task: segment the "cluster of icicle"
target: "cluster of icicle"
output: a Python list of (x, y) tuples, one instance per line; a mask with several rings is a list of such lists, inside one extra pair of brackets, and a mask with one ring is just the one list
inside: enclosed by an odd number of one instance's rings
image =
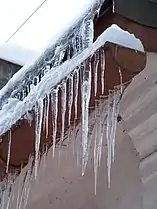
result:
[[(58, 41), (56, 45), (51, 47), (45, 51), (45, 53), (35, 61), (35, 63), (29, 67), (25, 66), (20, 70), (24, 72), (13, 82), (13, 83), (10, 87), (5, 93), (6, 94), (2, 95), (0, 93), (0, 108), (1, 110), (2, 106), (6, 103), (8, 98), (15, 98), (20, 100), (24, 100), (24, 99), (29, 93), (33, 88), (35, 86), (39, 83), (44, 75), (50, 70), (62, 64), (65, 60), (69, 60), (73, 57), (87, 48), (92, 45), (94, 36), (94, 28), (93, 21), (92, 19), (88, 19), (86, 16), (78, 26), (79, 27), (66, 35), (68, 36)], [(18, 76), (18, 71), (17, 74)]]
[[(107, 143), (108, 153), (107, 157), (108, 177), (108, 185), (110, 188), (111, 176), (111, 165), (114, 160), (114, 155), (116, 134), (117, 118), (119, 111), (119, 104), (122, 93), (122, 84), (110, 91), (108, 97), (102, 96), (99, 101), (95, 101), (96, 107), (94, 113), (94, 119), (90, 123), (89, 111), (90, 107), (89, 106), (91, 95), (91, 62), (89, 62), (87, 67), (86, 63), (83, 68), (81, 66), (75, 69), (72, 74), (68, 77), (69, 81), (68, 90), (68, 124), (70, 126), (72, 105), (74, 105), (75, 111), (75, 116), (74, 120), (77, 120), (78, 108), (78, 99), (79, 73), (80, 67), (83, 72), (81, 92), (82, 105), (82, 119), (80, 123), (82, 128), (78, 128), (82, 135), (81, 139), (75, 134), (77, 126), (73, 128), (73, 134), (69, 131), (68, 135), (75, 135), (75, 139), (77, 146), (76, 152), (77, 154), (77, 163), (80, 162), (82, 170), (82, 175), (84, 175), (88, 162), (91, 143), (94, 142), (94, 147), (93, 151), (94, 161), (95, 189), (95, 193), (96, 195), (98, 167), (102, 166), (101, 163), (103, 146)], [(1, 189), (1, 201), (0, 205), (2, 209), (8, 209), (12, 208), (19, 209), (23, 209), (26, 207), (30, 190), (32, 179), (37, 179), (40, 165), (40, 140), (42, 127), (42, 123), (46, 131), (46, 135), (48, 135), (48, 124), (49, 106), (51, 105), (52, 114), (53, 136), (52, 135), (53, 147), (53, 157), (55, 156), (58, 112), (58, 93), (61, 88), (61, 100), (62, 122), (61, 135), (58, 149), (60, 149), (65, 136), (65, 118), (67, 98), (66, 94), (67, 90), (66, 79), (62, 83), (55, 88), (53, 88), (50, 95), (47, 95), (46, 107), (45, 102), (41, 99), (36, 103), (35, 110), (35, 130), (36, 134), (35, 149), (35, 162), (32, 173), (32, 161), (29, 162), (28, 169), (24, 179), (17, 191), (20, 194), (14, 194), (15, 189), (13, 184), (8, 179), (5, 189)], [(98, 65), (101, 65), (101, 77), (102, 95), (104, 95), (105, 63), (105, 54), (103, 49), (99, 58), (97, 53), (94, 54), (94, 94), (97, 95), (98, 71)], [(7, 173), (10, 159), (11, 139), (11, 133), (10, 131), (9, 138), (7, 169)], [(16, 206), (13, 207), (13, 201), (15, 205), (15, 197), (16, 195)]]
[[(72, 57), (81, 52), (90, 46), (93, 42), (94, 35), (93, 32), (93, 20), (87, 20), (89, 19), (85, 20), (84, 20), (79, 29), (78, 29), (76, 34), (69, 40), (67, 45), (58, 45), (55, 49), (53, 56), (50, 58), (46, 57), (47, 61), (41, 67), (35, 66), (36, 69), (38, 69), (36, 73), (36, 71), (32, 69), (29, 73), (27, 71), (27, 78), (25, 78), (20, 86), (18, 85), (16, 89), (12, 92), (10, 97), (14, 97), (20, 100), (23, 100), (29, 93), (33, 87), (37, 85), (45, 74), (46, 73), (53, 68), (60, 65), (64, 62), (64, 59), (67, 60), (71, 59)], [(20, 90), (22, 86), (23, 90)]]

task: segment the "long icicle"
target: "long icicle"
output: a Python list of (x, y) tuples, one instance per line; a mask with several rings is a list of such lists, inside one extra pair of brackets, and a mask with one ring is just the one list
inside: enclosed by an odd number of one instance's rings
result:
[(94, 193), (96, 196), (97, 188), (97, 180), (98, 166), (98, 160), (97, 147), (98, 133), (98, 127), (97, 118), (98, 120), (97, 115), (97, 107), (96, 105), (95, 116), (96, 123), (95, 126), (95, 134), (94, 149)]
[(36, 134), (35, 149), (35, 180), (37, 177), (38, 168), (39, 162), (39, 157), (40, 159), (39, 152), (40, 147), (41, 131), (42, 127), (43, 111), (43, 100), (41, 99), (39, 99), (37, 104), (36, 107), (36, 128), (35, 126), (36, 131), (35, 129)]
[(58, 92), (59, 88), (58, 85), (56, 89), (53, 89), (52, 93), (51, 94), (51, 102), (52, 116), (53, 132), (53, 158), (55, 154), (56, 141), (57, 127), (58, 110)]
[(101, 51), (101, 78), (102, 92), (102, 96), (104, 93), (104, 86), (105, 72), (105, 53), (103, 49)]
[(74, 81), (75, 89), (75, 103), (74, 101), (75, 109), (75, 121), (77, 118), (77, 114), (78, 100), (78, 94), (79, 80), (79, 69), (76, 70), (75, 79), (75, 83)]
[(87, 67), (85, 62), (85, 67), (84, 71), (82, 87), (82, 175), (84, 175), (88, 160), (88, 129), (89, 111), (89, 105), (91, 93), (91, 62), (89, 66), (88, 65)]
[(111, 115), (111, 103), (112, 97), (110, 92), (108, 98), (107, 113), (107, 122), (106, 135), (107, 143), (108, 151), (107, 160), (108, 176), (108, 186), (110, 189), (111, 177), (111, 144), (110, 140), (111, 124), (111, 119), (110, 121)]
[(65, 125), (65, 119), (66, 109), (67, 97), (66, 93), (67, 93), (66, 91), (67, 85), (66, 81), (62, 83), (62, 87), (61, 88), (62, 92), (61, 99), (61, 111), (62, 117), (61, 115), (62, 119), (61, 134), (59, 146), (59, 161), (58, 165), (60, 165), (61, 159), (61, 146), (64, 139)]
[(43, 118), (43, 130), (46, 130), (46, 114), (47, 108), (47, 104), (46, 97), (44, 101), (44, 105)]
[(8, 132), (9, 135), (8, 140), (9, 144), (8, 142), (8, 148), (7, 161), (6, 173), (8, 173), (9, 169), (9, 166), (11, 154), (11, 145), (12, 139), (11, 134), (11, 130), (9, 130), (9, 134)]
[(99, 52), (96, 52), (94, 55), (94, 94), (96, 98), (97, 92), (97, 87), (98, 83), (97, 85), (98, 79), (98, 73), (99, 59)]
[(65, 120), (66, 106), (66, 100), (67, 102), (66, 93), (66, 85), (67, 85), (65, 81), (62, 85), (62, 98), (61, 96), (62, 100), (61, 98), (62, 108), (62, 121), (61, 136), (61, 144), (63, 140), (64, 138), (64, 134), (65, 124)]
[[(69, 86), (68, 93), (68, 132), (67, 134), (68, 140), (67, 144), (68, 142), (67, 148), (69, 147), (69, 143), (70, 137), (72, 133), (72, 129), (70, 125), (71, 125), (71, 116), (72, 112), (73, 98), (73, 93), (74, 89), (73, 82), (74, 84), (73, 80), (73, 76), (72, 74), (69, 78), (69, 84), (68, 88)], [(66, 151), (66, 159), (67, 157), (68, 148)]]
[[(79, 80), (79, 73), (80, 67), (79, 67), (77, 68), (76, 68), (74, 76), (74, 109), (75, 113), (74, 118), (74, 131), (73, 129), (74, 133), (74, 138), (75, 140), (73, 146), (73, 155), (75, 152), (76, 146), (78, 146), (78, 141), (76, 136), (77, 136), (76, 132), (77, 128), (76, 129), (77, 124), (77, 120), (78, 108), (78, 96)], [(78, 159), (78, 154), (77, 155), (77, 168), (78, 166), (78, 161), (79, 157)], [(78, 150), (77, 152), (78, 153)]]
[(70, 76), (69, 81), (69, 90), (68, 94), (69, 92), (68, 103), (68, 108), (69, 112), (68, 117), (68, 126), (70, 126), (71, 115), (71, 111), (73, 102), (73, 76)]
[(49, 132), (48, 128), (49, 124), (49, 113), (50, 99), (50, 95), (47, 95), (47, 100), (46, 113), (46, 122), (45, 120), (46, 125), (45, 123), (46, 129), (46, 138), (48, 138), (48, 134)]
[(103, 143), (104, 133), (104, 118), (106, 118), (106, 106), (104, 107), (103, 101), (102, 97), (99, 101), (99, 131), (98, 146), (98, 164), (99, 168), (101, 166), (102, 150)]
[(111, 132), (109, 138), (110, 136), (111, 147), (112, 145), (111, 151), (112, 149), (111, 153), (112, 151), (112, 161), (114, 161), (114, 153), (115, 141), (114, 136), (115, 136), (114, 132), (116, 131), (116, 127), (115, 129), (116, 124), (115, 120), (116, 120), (115, 116), (116, 104), (116, 93), (114, 89), (113, 94), (113, 103), (111, 117)]

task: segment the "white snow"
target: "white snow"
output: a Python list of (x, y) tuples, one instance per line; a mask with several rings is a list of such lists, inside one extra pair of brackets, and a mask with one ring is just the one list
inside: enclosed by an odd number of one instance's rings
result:
[[(92, 46), (88, 48), (81, 53), (76, 56), (72, 59), (67, 61), (61, 65), (53, 69), (46, 74), (44, 76), (39, 84), (33, 88), (26, 98), (22, 101), (17, 102), (14, 106), (9, 105), (9, 104), (4, 105), (4, 106), (0, 112), (0, 134), (3, 134), (5, 132), (14, 124), (28, 111), (32, 109), (36, 102), (37, 101), (41, 98), (43, 99), (46, 95), (50, 93), (53, 87), (56, 85), (64, 78), (70, 73), (86, 59), (92, 55), (98, 49), (108, 41), (136, 50), (138, 50), (144, 52), (144, 49), (142, 44), (140, 40), (135, 38), (134, 36), (125, 31), (124, 31), (116, 25), (113, 25), (110, 27), (100, 35), (96, 41), (92, 44)], [(27, 69), (28, 68), (24, 67), (15, 75), (0, 92), (0, 99), (6, 91), (14, 85), (14, 82), (20, 81), (20, 77), (26, 73)], [(6, 105), (7, 105), (11, 106), (11, 107), (6, 110)]]
[(11, 62), (12, 63), (22, 66), (23, 66), (28, 63), (31, 62), (39, 56), (39, 53), (38, 53), (34, 51), (30, 50), (20, 47), (7, 44), (2, 44), (4, 45), (0, 45), (0, 59)]

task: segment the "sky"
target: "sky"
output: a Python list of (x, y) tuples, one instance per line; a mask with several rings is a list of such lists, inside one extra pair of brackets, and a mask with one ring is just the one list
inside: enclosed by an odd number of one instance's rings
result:
[[(51, 40), (52, 42), (56, 40), (61, 32), (63, 30), (80, 15), (80, 13), (85, 11), (87, 8), (94, 0), (47, 0), (44, 4), (32, 17), (11, 39), (7, 44), (12, 45), (18, 46), (27, 49), (38, 52), (42, 50), (45, 46)], [(0, 36), (0, 44), (5, 44), (7, 39), (14, 33), (17, 29), (28, 17), (44, 0), (0, 0), (0, 25), (1, 29)]]

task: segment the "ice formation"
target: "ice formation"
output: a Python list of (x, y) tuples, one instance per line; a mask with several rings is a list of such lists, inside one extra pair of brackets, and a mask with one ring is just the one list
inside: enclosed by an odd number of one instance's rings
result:
[[(75, 109), (74, 134), (77, 139), (77, 154), (81, 161), (82, 175), (84, 175), (88, 162), (90, 146), (94, 137), (94, 148), (93, 152), (94, 158), (94, 173), (95, 177), (94, 190), (96, 194), (98, 170), (101, 164), (103, 144), (107, 141), (108, 155), (107, 154), (108, 177), (108, 184), (110, 188), (111, 176), (111, 165), (114, 160), (114, 154), (116, 134), (117, 118), (119, 110), (119, 102), (123, 92), (122, 77), (120, 69), (119, 69), (121, 85), (115, 88), (110, 92), (108, 97), (102, 97), (100, 101), (96, 101), (95, 118), (91, 125), (89, 122), (89, 104), (91, 96), (91, 70), (94, 70), (94, 95), (97, 96), (98, 82), (98, 77), (99, 65), (101, 68), (101, 79), (102, 95), (104, 95), (105, 63), (105, 53), (103, 47), (107, 40), (108, 41), (130, 48), (144, 52), (141, 42), (132, 35), (121, 29), (115, 24), (110, 27), (99, 36), (97, 40), (93, 43), (93, 23), (91, 18), (85, 18), (76, 32), (76, 35), (68, 42), (68, 46), (64, 44), (57, 45), (55, 49), (50, 48), (34, 65), (26, 66), (19, 71), (0, 92), (1, 107), (0, 114), (0, 135), (7, 131), (20, 119), (33, 109), (35, 112), (35, 129), (36, 133), (35, 148), (35, 161), (34, 172), (32, 172), (31, 162), (29, 168), (24, 180), (23, 186), (19, 184), (21, 194), (17, 199), (17, 203), (15, 209), (25, 208), (30, 190), (31, 180), (33, 174), (37, 178), (40, 161), (40, 140), (42, 128), (46, 129), (46, 137), (48, 137), (49, 128), (48, 119), (51, 106), (53, 137), (52, 135), (53, 149), (53, 157), (55, 154), (57, 132), (58, 106), (58, 93), (61, 89), (61, 120), (60, 147), (65, 135), (66, 112), (68, 111), (68, 125), (70, 127), (73, 104)], [(78, 102), (79, 82), (82, 78), (81, 95), (82, 118), (80, 131), (82, 136), (81, 140), (78, 140), (75, 123), (78, 118)], [(13, 192), (7, 188), (1, 192), (1, 201), (0, 205), (2, 209), (9, 209), (11, 205), (6, 206), (6, 204), (10, 204), (13, 199)], [(11, 137), (10, 135), (8, 154), (8, 166), (10, 158)], [(94, 69), (91, 69), (91, 58), (94, 58)], [(67, 61), (62, 61), (66, 55)], [(5, 202), (8, 196), (8, 203)], [(49, 60), (45, 60), (46, 55)], [(10, 187), (8, 183), (6, 187)], [(99, 6), (102, 1), (99, 1)]]
[(57, 129), (57, 125), (58, 109), (58, 87), (52, 91), (51, 96), (52, 113), (52, 117), (53, 131), (53, 156), (54, 158), (55, 151), (56, 139)]
[[(41, 80), (38, 84), (33, 86), (30, 91), (28, 95), (21, 101), (20, 99), (16, 98), (10, 98), (0, 111), (0, 115), (1, 119), (0, 124), (0, 134), (3, 134), (5, 132), (22, 117), (26, 114), (26, 112), (32, 109), (35, 104), (40, 98), (44, 99), (46, 95), (50, 94), (52, 89), (63, 79), (71, 73), (79, 66), (89, 57), (93, 55), (100, 47), (104, 45), (106, 41), (111, 41), (111, 42), (120, 44), (123, 46), (129, 47), (138, 50), (143, 51), (143, 47), (140, 41), (133, 36), (128, 33), (129, 32), (124, 31), (117, 26), (113, 25), (103, 32), (93, 44), (73, 58), (54, 68), (53, 68), (44, 75)], [(6, 89), (10, 87), (10, 92), (13, 88), (9, 85), (12, 83), (12, 78), (9, 83), (0, 91), (0, 100), (2, 95), (4, 95), (5, 87)], [(14, 100), (16, 103), (13, 108), (11, 104)], [(130, 44), (127, 44), (127, 40), (128, 42)], [(13, 76), (13, 81), (15, 79)]]
[(6, 173), (8, 173), (9, 169), (10, 158), (11, 152), (11, 140), (12, 142), (11, 134), (11, 130), (9, 130), (8, 136), (9, 134), (8, 141), (8, 151), (7, 160), (7, 164)]
[(75, 79), (74, 83), (75, 87), (74, 86), (75, 91), (75, 95), (74, 99), (75, 97), (75, 103), (74, 101), (75, 105), (74, 103), (75, 107), (75, 119), (77, 119), (77, 112), (78, 98), (78, 92), (79, 78), (79, 69), (76, 69), (75, 75)]
[(36, 114), (35, 120), (36, 118), (35, 125), (36, 123), (35, 132), (36, 136), (35, 145), (35, 177), (37, 177), (38, 163), (39, 165), (40, 153), (39, 151), (40, 147), (40, 141), (42, 128), (43, 114), (43, 100), (41, 99), (39, 99), (35, 107), (35, 114), (36, 112), (35, 116)]
[(89, 61), (89, 65), (86, 66), (86, 62), (85, 64), (85, 68), (83, 74), (82, 91), (82, 175), (84, 175), (86, 166), (87, 166), (88, 158), (88, 145), (89, 147), (88, 138), (88, 129), (89, 111), (89, 105), (91, 94), (91, 64)]

